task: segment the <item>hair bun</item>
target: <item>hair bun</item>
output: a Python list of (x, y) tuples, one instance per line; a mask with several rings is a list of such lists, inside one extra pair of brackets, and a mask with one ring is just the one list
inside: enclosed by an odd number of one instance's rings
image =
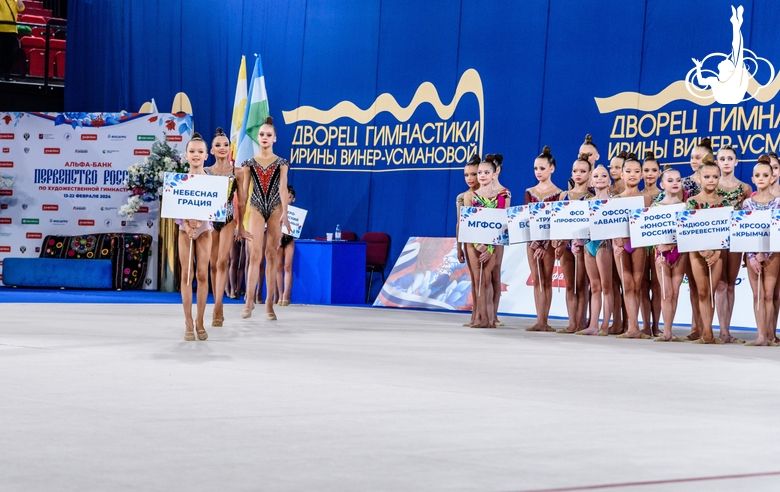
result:
[(665, 172), (673, 169), (671, 165), (667, 164), (665, 164), (663, 168)]
[(494, 163), (498, 166), (502, 166), (503, 158), (504, 157), (500, 154), (493, 154)]
[(269, 116), (264, 120), (264, 124), (271, 125), (273, 125), (273, 118), (270, 116)]
[(629, 154), (624, 150), (623, 150), (619, 152), (616, 157), (620, 158), (625, 160), (628, 156)]
[(644, 159), (645, 161), (649, 161), (656, 160), (655, 157), (654, 151), (647, 150), (646, 152), (645, 150), (645, 155)]
[(222, 127), (217, 127), (216, 129), (216, 133), (217, 135), (221, 135), (224, 134), (224, 131)]
[(757, 162), (763, 164), (767, 164), (771, 165), (771, 159), (769, 155), (768, 154), (764, 154), (759, 157)]
[(592, 145), (592, 136), (591, 134), (587, 134), (585, 137), (584, 141), (584, 145)]
[(479, 165), (482, 160), (479, 154), (474, 154), (471, 158), (467, 165)]
[(627, 153), (625, 157), (625, 160), (637, 160), (637, 158), (635, 154), (633, 153)]
[(551, 150), (549, 146), (544, 146), (541, 154), (543, 156), (551, 156)]
[(712, 151), (712, 145), (711, 140), (709, 137), (706, 137), (702, 138), (698, 146), (703, 147), (709, 150), (710, 151)]
[(702, 164), (715, 164), (714, 156), (711, 153), (707, 153), (702, 159)]
[(192, 138), (193, 140), (197, 140), (198, 139), (203, 140), (203, 138), (200, 133), (197, 132), (193, 132)]
[(584, 161), (590, 163), (589, 158), (590, 156), (586, 153), (580, 153), (578, 156), (578, 160), (580, 161)]

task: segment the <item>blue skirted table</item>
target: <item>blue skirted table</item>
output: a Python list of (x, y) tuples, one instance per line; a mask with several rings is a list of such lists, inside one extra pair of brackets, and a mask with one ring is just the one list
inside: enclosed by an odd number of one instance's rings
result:
[(330, 241), (296, 240), (293, 267), (293, 281), (291, 302), (297, 304), (365, 304), (366, 260), (366, 243), (350, 241)]

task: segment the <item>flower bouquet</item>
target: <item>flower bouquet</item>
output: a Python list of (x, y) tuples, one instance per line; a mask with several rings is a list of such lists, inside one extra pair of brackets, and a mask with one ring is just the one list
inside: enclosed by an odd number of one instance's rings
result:
[(189, 169), (189, 165), (176, 148), (172, 148), (166, 140), (155, 139), (149, 156), (145, 157), (142, 163), (135, 163), (127, 169), (128, 173), (126, 185), (130, 193), (127, 203), (120, 208), (118, 214), (132, 220), (133, 216), (139, 209), (143, 202), (150, 202), (158, 199), (162, 194), (163, 190), (164, 176), (165, 172), (186, 173)]

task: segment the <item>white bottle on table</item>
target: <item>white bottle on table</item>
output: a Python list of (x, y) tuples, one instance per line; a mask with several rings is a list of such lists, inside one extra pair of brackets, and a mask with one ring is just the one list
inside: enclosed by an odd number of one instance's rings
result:
[(335, 230), (334, 238), (336, 241), (340, 241), (341, 239), (341, 233), (340, 226), (338, 223)]

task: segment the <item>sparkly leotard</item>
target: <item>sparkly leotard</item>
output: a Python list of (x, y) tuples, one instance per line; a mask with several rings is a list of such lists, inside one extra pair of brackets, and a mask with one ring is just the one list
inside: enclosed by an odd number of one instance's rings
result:
[[(559, 201), (558, 199), (562, 191), (558, 188), (557, 188), (548, 194), (544, 196), (539, 196), (534, 193), (533, 188), (528, 188), (525, 193), (525, 204), (546, 202), (550, 202)], [(542, 247), (546, 249), (549, 245), (549, 241), (537, 241)]]
[[(655, 259), (662, 255), (670, 265), (674, 265), (681, 256), (679, 252), (676, 243), (672, 250), (661, 252), (657, 248), (653, 246), (651, 247), (655, 254)], [(651, 207), (665, 206), (659, 202), (652, 202)]]
[(225, 222), (215, 222), (213, 225), (215, 231), (219, 232), (224, 227), (232, 222), (235, 217), (235, 209), (233, 201), (237, 186), (234, 170), (235, 168), (231, 167), (231, 171), (230, 175), (221, 175), (213, 172), (209, 166), (208, 168), (204, 168), (204, 173), (209, 175), (218, 176), (226, 176), (229, 178), (228, 185), (228, 196), (226, 210), (227, 208), (226, 218)]
[[(212, 226), (212, 222), (208, 221), (199, 221), (200, 225), (195, 231), (195, 235), (193, 240), (197, 240), (200, 235), (205, 232), (213, 230)], [(185, 219), (175, 219), (175, 223), (181, 227), (182, 227)]]
[(281, 205), (280, 187), (281, 171), (282, 166), (289, 166), (289, 162), (285, 159), (279, 157), (266, 167), (261, 166), (254, 158), (250, 158), (241, 165), (244, 166), (249, 166), (253, 187), (250, 201), (250, 205), (265, 217), (263, 218), (267, 221), (277, 206)]
[[(482, 208), (493, 208), (502, 209), (506, 208), (506, 203), (511, 197), (509, 190), (503, 187), (494, 197), (485, 197), (478, 195), (477, 192), (473, 192), (472, 206)], [(493, 252), (493, 245), (488, 245), (488, 251)]]
[(723, 198), (726, 205), (724, 206), (731, 206), (736, 209), (740, 209), (745, 198), (746, 198), (742, 182), (740, 182), (737, 188), (730, 191), (726, 191), (719, 187), (717, 190), (718, 195)]

